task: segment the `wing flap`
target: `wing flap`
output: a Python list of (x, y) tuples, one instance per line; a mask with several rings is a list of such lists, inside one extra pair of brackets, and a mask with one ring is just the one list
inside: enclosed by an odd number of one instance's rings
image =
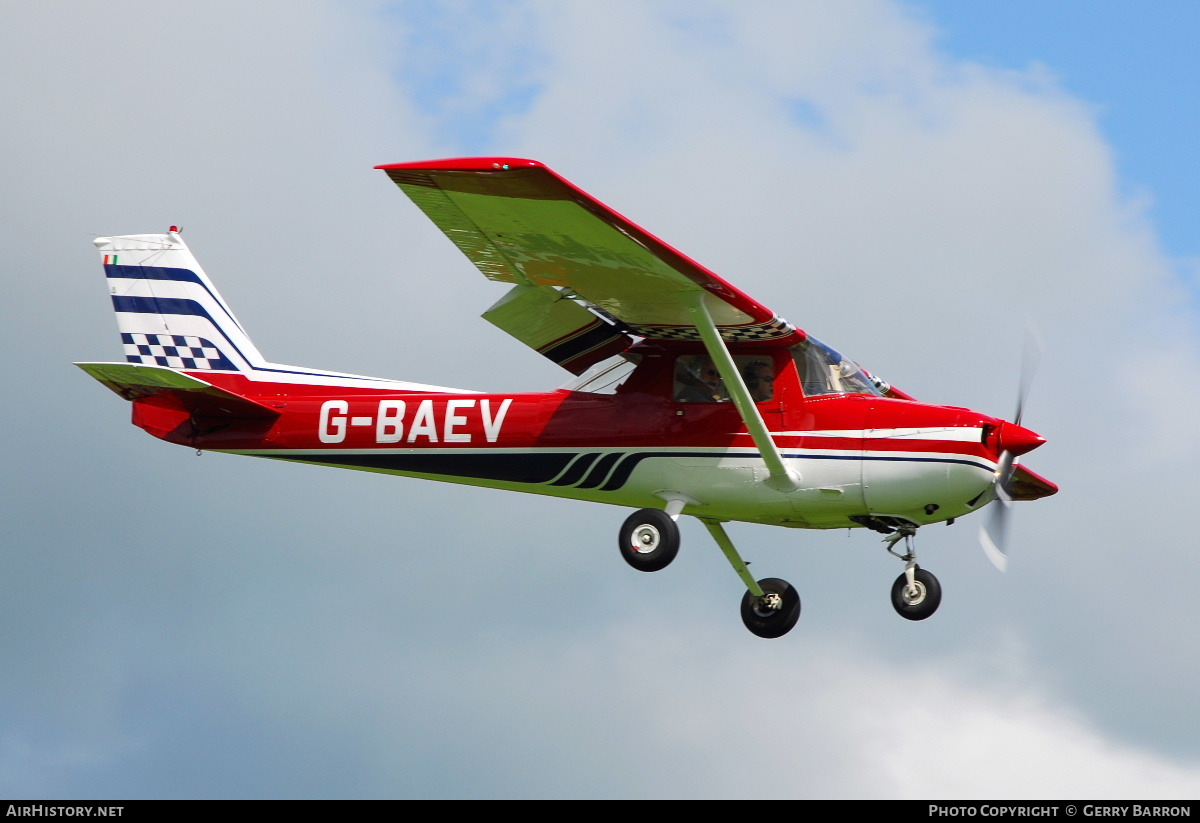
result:
[(593, 365), (628, 348), (633, 339), (552, 287), (517, 285), (482, 315), (486, 320), (576, 375), (580, 375)]

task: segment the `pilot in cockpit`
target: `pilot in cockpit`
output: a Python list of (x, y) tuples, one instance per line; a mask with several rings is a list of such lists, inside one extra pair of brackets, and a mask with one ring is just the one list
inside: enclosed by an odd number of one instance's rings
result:
[(729, 400), (729, 396), (723, 381), (711, 358), (707, 356), (700, 355), (687, 358), (680, 358), (676, 374), (675, 391), (675, 400), (682, 403), (717, 402)]

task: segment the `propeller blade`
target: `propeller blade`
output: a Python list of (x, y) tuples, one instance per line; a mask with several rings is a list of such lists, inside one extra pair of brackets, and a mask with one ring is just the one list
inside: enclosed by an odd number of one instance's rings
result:
[(1040, 337), (1030, 322), (1026, 329), (1026, 337), (1023, 345), (1020, 378), (1017, 401), (1013, 422), (1020, 426), (1022, 420), (1024, 407), (1032, 382), (1044, 350)]
[(1008, 557), (997, 545), (988, 532), (987, 527), (981, 526), (979, 534), (980, 542), (985, 554), (995, 567), (1001, 572), (1006, 572), (1008, 564)]
[(1009, 452), (1003, 452), (995, 483), (996, 498), (992, 504), (986, 523), (980, 529), (979, 538), (982, 547), (987, 557), (999, 571), (1006, 573), (1009, 559), (1006, 552), (1010, 513), (1012, 499), (1008, 489), (1008, 484), (1011, 479), (1015, 464), (1014, 456)]
[[(1017, 455), (1006, 449), (1000, 455), (994, 481), (995, 498), (985, 524), (981, 526), (979, 534), (980, 543), (987, 557), (999, 571), (1006, 572), (1008, 565), (1007, 543), (1012, 502), (1010, 487), (1015, 470)], [(1012, 423), (1021, 426), (1026, 400), (1044, 348), (1040, 338), (1032, 324), (1028, 321), (1022, 353), (1022, 362), (1016, 407)], [(1035, 444), (1025, 443), (1023, 447), (1034, 448)]]

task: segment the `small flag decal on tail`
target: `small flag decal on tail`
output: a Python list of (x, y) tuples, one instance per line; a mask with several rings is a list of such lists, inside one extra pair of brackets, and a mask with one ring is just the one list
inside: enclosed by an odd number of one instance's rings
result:
[(117, 265), (119, 255), (113, 254), (104, 254), (103, 257), (103, 264), (107, 266), (108, 265)]

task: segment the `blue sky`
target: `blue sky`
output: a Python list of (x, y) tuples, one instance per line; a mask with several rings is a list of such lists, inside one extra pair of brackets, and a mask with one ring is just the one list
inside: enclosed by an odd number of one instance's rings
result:
[(1200, 192), (1194, 182), (1200, 177), (1200, 156), (1195, 147), (1200, 134), (1200, 59), (1194, 46), (1200, 26), (1200, 4), (1168, 1), (1143, 4), (1119, 0), (1042, 2), (1026, 0), (1012, 2), (935, 0), (910, 4), (940, 30), (939, 46), (958, 57), (998, 67), (1022, 70), (1037, 62), (1055, 77), (1065, 91), (1095, 105), (1101, 129), (1114, 148), (1117, 166), (1127, 190), (1151, 197), (1151, 212), (1166, 249), (1177, 257), (1195, 257), (1200, 249)]
[[(1197, 313), (1185, 283), (1195, 258), (1193, 4), (1106, 3), (719, 2), (211, 3), (198, 7), (124, 2), (12, 5), (0, 35), (0, 99), (15, 127), (2, 136), (5, 378), (0, 583), (0, 794), (30, 797), (374, 797), (1195, 798), (1200, 785), (1192, 467), (1200, 457)], [(739, 584), (699, 523), (685, 522), (681, 556), (663, 574), (637, 575), (616, 558), (617, 508), (188, 451), (157, 442), (129, 425), (126, 405), (69, 364), (120, 356), (93, 236), (160, 231), (175, 223), (268, 360), (480, 390), (538, 390), (567, 377), (477, 318), (500, 295), (373, 165), (468, 153), (534, 157), (919, 399), (1010, 414), (1026, 316), (1042, 331), (1046, 352), (1024, 419), (1050, 441), (1028, 461), (1064, 491), (1016, 511), (1013, 563), (1001, 577), (979, 551), (971, 518), (918, 535), (921, 558), (945, 589), (939, 614), (918, 625), (895, 617), (887, 593), (899, 567), (872, 534), (729, 527), (755, 569), (791, 580), (805, 601), (800, 625), (779, 642), (752, 638), (738, 620)], [(774, 758), (750, 757), (767, 723)]]

